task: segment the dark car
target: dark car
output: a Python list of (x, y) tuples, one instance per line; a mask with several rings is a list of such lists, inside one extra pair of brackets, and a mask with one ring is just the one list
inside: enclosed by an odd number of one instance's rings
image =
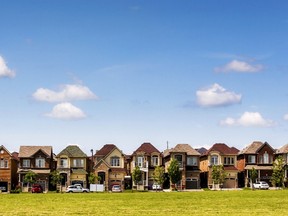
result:
[(33, 184), (32, 187), (31, 192), (34, 193), (43, 193), (43, 190), (41, 185), (37, 184)]

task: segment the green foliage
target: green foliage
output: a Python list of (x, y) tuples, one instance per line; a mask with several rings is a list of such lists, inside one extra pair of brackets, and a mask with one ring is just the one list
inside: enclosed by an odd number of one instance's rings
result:
[(285, 164), (283, 159), (280, 155), (279, 157), (277, 157), (273, 164), (273, 171), (271, 179), (271, 184), (272, 182), (273, 186), (282, 187), (284, 187), (285, 172), (284, 168)]
[(165, 179), (164, 172), (165, 174), (165, 170), (164, 167), (158, 166), (156, 166), (152, 176), (155, 183), (156, 183), (162, 186), (163, 183)]
[(62, 177), (64, 176), (60, 175), (59, 171), (56, 170), (50, 173), (51, 179), (51, 184), (55, 186), (55, 185), (60, 184), (62, 179), (64, 178)]
[(223, 184), (227, 175), (227, 174), (224, 170), (224, 166), (222, 165), (213, 165), (212, 170), (212, 180), (213, 180), (215, 184)]
[(172, 184), (177, 184), (181, 179), (181, 173), (179, 169), (179, 162), (175, 159), (173, 157), (168, 168), (168, 173), (170, 180)]
[(90, 173), (88, 177), (88, 180), (89, 184), (95, 184), (96, 180), (96, 175), (94, 173)]
[(255, 183), (256, 180), (258, 176), (258, 172), (253, 166), (251, 170), (249, 170), (249, 172), (250, 178), (252, 182), (250, 183)]
[(29, 171), (24, 177), (23, 181), (26, 183), (31, 184), (35, 183), (37, 174), (31, 171)]
[(132, 174), (132, 179), (137, 186), (138, 184), (141, 180), (142, 176), (141, 170), (140, 170), (139, 166), (136, 166), (133, 171)]

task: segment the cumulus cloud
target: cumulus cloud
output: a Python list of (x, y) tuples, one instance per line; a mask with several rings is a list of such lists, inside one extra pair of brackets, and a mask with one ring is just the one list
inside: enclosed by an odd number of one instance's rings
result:
[(42, 88), (37, 89), (35, 93), (33, 93), (33, 98), (40, 101), (51, 102), (63, 102), (79, 100), (84, 100), (97, 99), (97, 96), (87, 87), (82, 85), (76, 84), (74, 85), (65, 85), (58, 91), (59, 92), (48, 89)]
[(240, 116), (241, 117), (237, 119), (229, 117), (224, 120), (223, 119), (220, 123), (220, 125), (227, 126), (235, 126), (254, 127), (270, 127), (275, 125), (275, 122), (271, 120), (264, 119), (260, 113), (258, 112), (245, 112)]
[(236, 60), (234, 60), (221, 67), (218, 67), (214, 69), (217, 72), (238, 72), (242, 73), (251, 72), (249, 73), (257, 72), (261, 71), (263, 69), (263, 65), (259, 64), (257, 64), (253, 65), (248, 63), (248, 62)]
[(285, 114), (283, 118), (285, 118), (283, 119), (288, 121), (288, 114)]
[(211, 86), (205, 89), (200, 90), (196, 91), (196, 94), (197, 104), (204, 107), (208, 107), (225, 106), (240, 103), (241, 101), (242, 96), (241, 94), (237, 94), (233, 92), (228, 91), (217, 83), (216, 83)]
[(69, 120), (82, 119), (86, 117), (85, 113), (79, 108), (75, 106), (70, 103), (66, 102), (65, 102), (63, 103), (62, 103), (55, 105), (50, 113), (44, 114), (48, 117), (59, 119)]
[(13, 78), (15, 76), (15, 72), (8, 68), (5, 61), (1, 55), (0, 57), (0, 78), (2, 77), (6, 77)]

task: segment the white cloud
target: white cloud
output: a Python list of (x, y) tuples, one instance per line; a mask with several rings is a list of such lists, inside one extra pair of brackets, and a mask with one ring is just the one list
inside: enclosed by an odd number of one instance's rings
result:
[(263, 118), (261, 114), (258, 112), (244, 112), (240, 118), (236, 119), (229, 117), (224, 120), (223, 119), (220, 123), (220, 125), (227, 126), (236, 126), (253, 127), (268, 127), (275, 126), (275, 122), (271, 120), (267, 120)]
[(221, 67), (220, 67), (213, 69), (217, 72), (243, 72), (241, 73), (250, 72), (258, 72), (262, 70), (264, 65), (258, 64), (253, 65), (246, 62), (244, 61), (234, 60)]
[(4, 58), (0, 56), (0, 78), (3, 77), (8, 77), (13, 78), (15, 76), (15, 72), (8, 68), (4, 59), (2, 59)]
[(283, 118), (285, 119), (283, 120), (288, 120), (288, 114), (285, 114)]
[(235, 104), (241, 102), (242, 95), (227, 91), (227, 90), (220, 85), (216, 83), (214, 84), (208, 88), (201, 90), (196, 91), (197, 103), (201, 106), (207, 107), (224, 106)]
[(70, 103), (67, 102), (63, 103), (62, 103), (55, 105), (50, 113), (44, 115), (53, 118), (68, 120), (81, 119), (86, 117), (86, 116), (82, 110), (75, 106)]
[(97, 96), (87, 87), (82, 85), (76, 84), (78, 85), (64, 85), (61, 90), (57, 92), (49, 89), (41, 88), (37, 89), (35, 93), (33, 95), (34, 99), (41, 101), (52, 102), (64, 102), (76, 100), (84, 100), (97, 99)]

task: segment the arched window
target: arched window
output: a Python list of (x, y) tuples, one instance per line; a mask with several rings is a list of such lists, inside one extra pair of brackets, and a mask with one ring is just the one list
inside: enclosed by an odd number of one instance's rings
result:
[(210, 165), (218, 165), (218, 155), (211, 155), (210, 161)]
[(112, 157), (111, 157), (110, 161), (110, 165), (114, 167), (115, 166), (120, 166), (120, 158), (116, 156)]

